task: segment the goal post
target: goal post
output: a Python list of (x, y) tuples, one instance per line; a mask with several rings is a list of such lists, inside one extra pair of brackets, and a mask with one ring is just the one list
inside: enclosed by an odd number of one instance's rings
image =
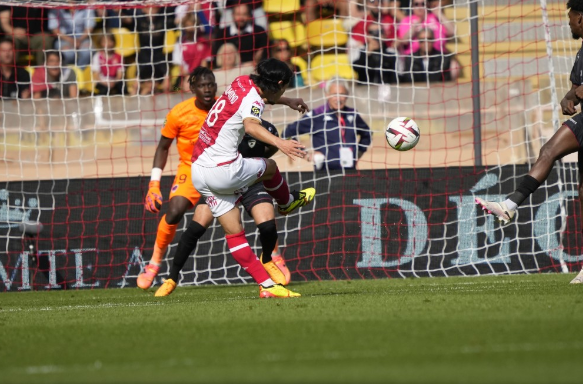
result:
[[(280, 247), (294, 281), (394, 277), (424, 277), (576, 271), (582, 267), (577, 155), (567, 156), (532, 197), (519, 209), (517, 221), (504, 228), (475, 207), (475, 198), (503, 199), (515, 189), (545, 143), (565, 119), (557, 103), (570, 88), (569, 74), (581, 42), (571, 38), (564, 2), (543, 0), (536, 2), (479, 0), (427, 1), (431, 14), (452, 28), (442, 51), (454, 65), (432, 70), (444, 78), (430, 81), (410, 65), (416, 54), (406, 51), (419, 31), (393, 42), (387, 20), (407, 17), (421, 0), (410, 1), (408, 7), (396, 9), (393, 2), (378, 1), (382, 33), (358, 25), (368, 12), (359, 2), (336, 1), (333, 7), (319, 7), (315, 1), (253, 1), (250, 25), (264, 26), (265, 33), (252, 29), (252, 45), (264, 38), (263, 57), (274, 57), (288, 48), (296, 86), (286, 91), (288, 97), (302, 97), (311, 108), (310, 132), (298, 138), (307, 146), (309, 160), (289, 161), (281, 152), (273, 156), (293, 190), (313, 186), (318, 190), (313, 203), (290, 215), (277, 217)], [(31, 98), (2, 96), (0, 107), (0, 290), (132, 287), (151, 255), (160, 216), (145, 212), (143, 205), (154, 155), (167, 113), (176, 104), (193, 96), (182, 81), (194, 62), (207, 63), (217, 75), (218, 88), (224, 92), (230, 79), (253, 72), (252, 64), (240, 64), (225, 70), (218, 66), (229, 54), (217, 32), (231, 25), (235, 1), (79, 2), (0, 0), (0, 14), (8, 11), (14, 25), (38, 23), (39, 28), (2, 35), (17, 41), (13, 66), (28, 72)], [(335, 76), (347, 80), (347, 103), (370, 128), (371, 142), (354, 169), (314, 169), (314, 135), (337, 130), (333, 112), (316, 115), (328, 102), (327, 86)], [(215, 222), (203, 237), (179, 278), (181, 285), (250, 283), (251, 279), (229, 255), (221, 227)], [(121, 94), (103, 94), (104, 75), (82, 59), (100, 53), (104, 33), (114, 37), (114, 52), (121, 57)], [(410, 151), (397, 152), (386, 144), (385, 128), (392, 119), (403, 115), (416, 120), (422, 134), (418, 145)], [(75, 84), (74, 94), (53, 97), (55, 87), (41, 73), (50, 70), (36, 60), (55, 48), (61, 55), (65, 88)], [(92, 16), (88, 38), (78, 34), (79, 46), (67, 49), (71, 34), (47, 40), (55, 28), (63, 31), (69, 9)], [(302, 116), (286, 107), (266, 105), (264, 116), (282, 133)], [(396, 63), (374, 80), (374, 34)], [(179, 159), (173, 144), (160, 185), (166, 202)], [(193, 216), (189, 211), (181, 223), (155, 284), (167, 276), (178, 240)], [(248, 214), (241, 214), (250, 245), (260, 253), (257, 228)], [(479, 67), (479, 93), (472, 85), (472, 70)], [(249, 57), (259, 49), (246, 46), (234, 47)], [(187, 39), (190, 23), (196, 23), (194, 42)], [(332, 136), (324, 136), (325, 148), (338, 144)], [(477, 128), (473, 112), (478, 105), (481, 124)], [(399, 20), (394, 24), (394, 38), (399, 39)], [(39, 228), (25, 223), (43, 223)], [(43, 46), (39, 41), (59, 45)]]

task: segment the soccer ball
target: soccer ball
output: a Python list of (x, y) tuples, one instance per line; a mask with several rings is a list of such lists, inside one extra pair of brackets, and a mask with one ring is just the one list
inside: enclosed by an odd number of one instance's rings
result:
[(388, 144), (393, 148), (399, 151), (406, 151), (415, 147), (419, 141), (420, 135), (419, 128), (415, 121), (407, 117), (399, 117), (392, 120), (387, 127), (385, 133)]

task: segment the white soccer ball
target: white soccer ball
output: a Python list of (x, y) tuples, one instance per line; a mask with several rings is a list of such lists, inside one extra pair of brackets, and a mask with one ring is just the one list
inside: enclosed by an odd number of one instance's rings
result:
[(419, 141), (420, 135), (419, 127), (413, 119), (406, 117), (399, 117), (392, 120), (387, 127), (385, 133), (388, 144), (393, 148), (399, 151), (406, 151), (415, 147)]

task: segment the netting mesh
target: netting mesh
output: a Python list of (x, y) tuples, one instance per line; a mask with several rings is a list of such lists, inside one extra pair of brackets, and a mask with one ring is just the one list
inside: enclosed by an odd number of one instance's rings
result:
[[(12, 89), (3, 74), (1, 110), (0, 171), (0, 277), (6, 290), (61, 286), (63, 280), (76, 287), (132, 285), (151, 253), (159, 217), (144, 212), (142, 204), (160, 131), (169, 109), (192, 96), (184, 80), (196, 64), (212, 67), (221, 93), (236, 76), (252, 73), (256, 61), (266, 57), (284, 58), (296, 72), (286, 96), (303, 98), (314, 111), (305, 124), (309, 130), (298, 138), (307, 146), (310, 161), (291, 162), (280, 153), (273, 156), (293, 188), (315, 185), (319, 193), (311, 207), (277, 220), (281, 249), (295, 280), (314, 279), (508, 273), (571, 270), (581, 267), (575, 154), (556, 166), (549, 179), (520, 210), (518, 222), (503, 229), (475, 209), (474, 197), (503, 198), (514, 190), (543, 145), (563, 121), (557, 104), (570, 87), (569, 74), (580, 42), (571, 38), (564, 2), (528, 1), (477, 1), (478, 15), (471, 16), (469, 1), (354, 2), (280, 1), (250, 1), (249, 23), (236, 28), (241, 16), (235, 1), (79, 2), (34, 1), (1, 3), (0, 13), (13, 23), (13, 31), (3, 30), (3, 37), (14, 41), (15, 56), (7, 59), (0, 42), (3, 64), (26, 72)], [(347, 80), (347, 103), (370, 129), (370, 144), (353, 170), (331, 167), (339, 158), (327, 158), (321, 166), (319, 152), (331, 156), (338, 139), (320, 136), (330, 125), (330, 117), (315, 112), (329, 102), (330, 79), (337, 77)], [(182, 284), (249, 282), (249, 278), (228, 254), (221, 229), (215, 224), (208, 231), (182, 273)], [(397, 116), (413, 117), (421, 129), (421, 140), (414, 150), (400, 153), (387, 146), (384, 133), (388, 123)], [(481, 118), (481, 141), (476, 143), (472, 89), (471, 34), (478, 35)], [(292, 126), (301, 116), (284, 106), (267, 106), (264, 118), (276, 125), (282, 135), (299, 136)], [(167, 198), (179, 157), (173, 146), (164, 171), (162, 190)], [(189, 212), (180, 225), (175, 242), (170, 247), (160, 277), (166, 276), (177, 240), (192, 216)], [(37, 235), (22, 235), (22, 222), (42, 222), (45, 228)], [(259, 249), (254, 222), (243, 215), (250, 244)], [(476, 144), (481, 147), (483, 166), (476, 166)], [(472, 20), (478, 19), (478, 31), (472, 31)], [(427, 20), (418, 20), (428, 6)]]

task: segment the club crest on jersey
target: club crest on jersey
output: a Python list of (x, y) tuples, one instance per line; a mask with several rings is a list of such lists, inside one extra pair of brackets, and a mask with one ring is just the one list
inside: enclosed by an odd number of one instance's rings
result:
[(254, 148), (254, 147), (256, 144), (256, 140), (248, 140), (248, 144), (249, 148)]
[(255, 117), (260, 118), (261, 114), (261, 109), (258, 107), (254, 105), (251, 108), (251, 115)]
[(171, 190), (171, 193), (173, 193), (177, 191), (179, 187), (179, 185), (177, 184), (173, 186)]

